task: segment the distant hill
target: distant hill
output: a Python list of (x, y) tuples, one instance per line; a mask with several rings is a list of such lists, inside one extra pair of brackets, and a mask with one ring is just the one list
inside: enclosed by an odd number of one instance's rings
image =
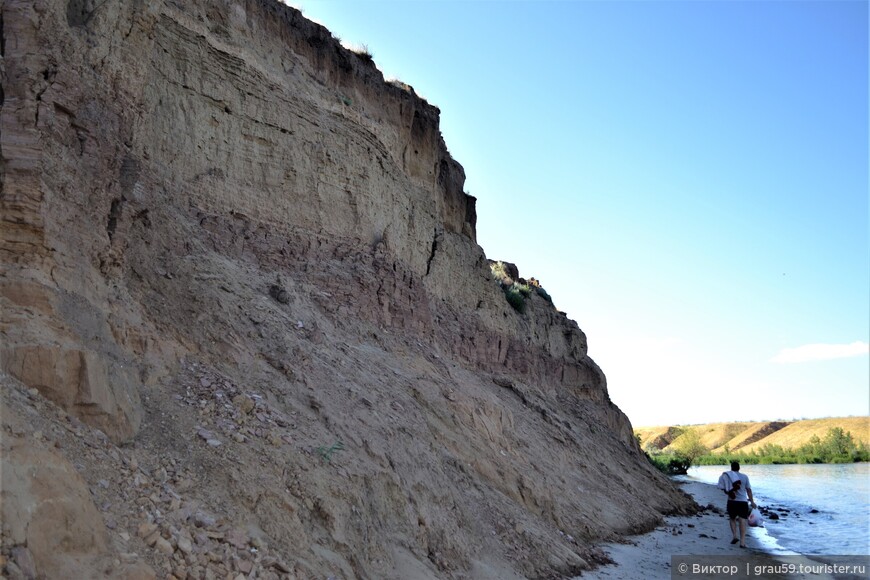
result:
[(698, 431), (703, 444), (716, 453), (723, 453), (727, 450), (750, 452), (766, 444), (778, 445), (786, 449), (795, 449), (808, 442), (814, 435), (822, 438), (828, 433), (829, 429), (838, 427), (851, 434), (856, 443), (861, 442), (870, 445), (870, 416), (799, 420), (795, 421), (774, 421), (714, 423), (694, 425), (643, 427), (635, 429), (635, 434), (639, 437), (642, 448), (649, 450), (653, 448), (666, 451), (677, 442), (686, 428), (691, 427)]

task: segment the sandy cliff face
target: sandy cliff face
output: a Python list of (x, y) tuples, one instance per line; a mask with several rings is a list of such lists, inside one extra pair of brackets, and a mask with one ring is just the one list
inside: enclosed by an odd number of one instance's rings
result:
[[(650, 527), (662, 511), (687, 510), (690, 504), (649, 468), (636, 445), (628, 420), (608, 399), (604, 374), (586, 354), (586, 338), (576, 325), (534, 292), (523, 315), (509, 307), (475, 239), (475, 200), (463, 192), (464, 170), (449, 155), (438, 130), (438, 111), (405, 87), (388, 84), (370, 60), (343, 49), (327, 30), (277, 2), (3, 1), (2, 5), (2, 194), (0, 359), (4, 389), (4, 554), (11, 575), (90, 566), (108, 575), (154, 574), (196, 578), (239, 573), (251, 577), (512, 577), (569, 573), (596, 562), (595, 540)], [(73, 551), (41, 550), (52, 538), (32, 539), (15, 530), (13, 509), (33, 496), (6, 487), (7, 465), (24, 464), (32, 456), (82, 476), (68, 479), (68, 495), (93, 499), (81, 514), (97, 539)]]

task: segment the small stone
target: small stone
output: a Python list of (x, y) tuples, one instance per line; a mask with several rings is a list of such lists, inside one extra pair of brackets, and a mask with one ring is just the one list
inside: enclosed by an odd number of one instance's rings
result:
[(154, 532), (145, 538), (144, 537), (144, 542), (150, 547), (154, 547), (158, 540), (162, 539), (160, 535), (159, 531), (155, 530)]
[(195, 542), (199, 545), (204, 545), (208, 544), (209, 540), (208, 536), (204, 533), (200, 532), (197, 532), (194, 537)]
[(20, 580), (24, 578), (23, 574), (19, 567), (14, 563), (16, 562), (9, 560), (11, 561), (6, 562), (3, 571), (5, 574), (4, 579), (8, 578), (11, 580)]
[(514, 387), (514, 382), (510, 378), (502, 376), (493, 377), (493, 382), (498, 386), (505, 388), (510, 388)]
[(232, 528), (227, 534), (226, 541), (235, 547), (239, 549), (245, 548), (249, 540), (248, 534), (244, 530), (237, 528)]
[(236, 562), (236, 566), (241, 573), (245, 574), (249, 574), (253, 568), (253, 563), (249, 560), (240, 560)]
[(139, 559), (139, 555), (136, 553), (127, 553), (123, 552), (119, 554), (120, 561), (127, 563), (131, 563), (135, 562)]
[(29, 580), (36, 578), (37, 574), (35, 563), (32, 555), (29, 549), (23, 546), (17, 546), (11, 549), (11, 556), (15, 563), (21, 571), (25, 578)]
[(177, 498), (173, 498), (170, 503), (170, 511), (175, 511), (181, 508), (181, 500)]
[(206, 442), (209, 446), (213, 447), (217, 447), (223, 444), (220, 441), (216, 439), (207, 439)]
[(149, 536), (157, 530), (158, 526), (153, 523), (145, 522), (140, 524), (137, 532), (140, 538), (145, 538)]
[(282, 561), (274, 557), (264, 557), (261, 564), (265, 567), (272, 567), (285, 574), (290, 572), (290, 567)]
[(123, 531), (119, 533), (120, 538), (125, 542), (129, 541), (130, 537), (130, 536), (127, 532), (123, 532)]
[(277, 284), (272, 284), (269, 289), (269, 295), (277, 301), (282, 304), (287, 304), (290, 298), (288, 292), (283, 288)]
[(171, 555), (174, 553), (174, 549), (171, 543), (162, 537), (158, 537), (154, 547), (159, 551), (167, 555)]
[(203, 528), (208, 528), (213, 527), (216, 523), (216, 519), (210, 515), (197, 511), (193, 516), (194, 523), (196, 527)]
[(246, 440), (245, 436), (238, 432), (233, 434), (233, 439), (238, 443), (244, 443)]
[(245, 395), (240, 394), (233, 398), (233, 403), (242, 413), (248, 414), (255, 409), (255, 401), (249, 397)]
[(177, 542), (178, 549), (187, 554), (192, 552), (192, 544), (191, 539), (183, 535), (178, 537)]
[(168, 478), (168, 474), (165, 468), (161, 467), (161, 468), (155, 470), (152, 474), (155, 480), (161, 483), (165, 483)]

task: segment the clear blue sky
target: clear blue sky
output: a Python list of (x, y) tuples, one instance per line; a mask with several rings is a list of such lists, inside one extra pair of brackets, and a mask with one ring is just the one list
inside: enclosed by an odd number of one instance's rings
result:
[(478, 240), (488, 257), (517, 263), (523, 276), (539, 278), (556, 302), (588, 334), (589, 352), (607, 374), (610, 395), (636, 425), (870, 414), (870, 241), (868, 225), (868, 9), (867, 1), (475, 2), (302, 0), (290, 3), (350, 44), (366, 44), (386, 77), (401, 79), (442, 110), (441, 127), (449, 150), (467, 171), (467, 191), (478, 198)]

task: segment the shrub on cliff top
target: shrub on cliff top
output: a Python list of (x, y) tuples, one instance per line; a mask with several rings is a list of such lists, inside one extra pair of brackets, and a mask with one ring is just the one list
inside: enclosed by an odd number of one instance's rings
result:
[(548, 302), (553, 305), (553, 301), (552, 298), (548, 293), (543, 287), (538, 286), (537, 288), (536, 286), (536, 292), (543, 298)]
[(517, 312), (524, 313), (526, 304), (525, 302), (526, 298), (518, 288), (516, 284), (508, 287), (502, 286), (507, 301)]
[(369, 48), (367, 44), (363, 44), (358, 46), (352, 47), (350, 50), (362, 59), (366, 61), (373, 62), (373, 55)]
[(493, 276), (500, 284), (505, 285), (513, 284), (513, 280), (508, 273), (506, 265), (500, 261), (490, 262), (490, 268)]
[(501, 261), (490, 262), (491, 273), (504, 293), (507, 301), (513, 309), (520, 313), (525, 312), (525, 300), (530, 294), (530, 288), (526, 285), (518, 284), (510, 275), (508, 271), (508, 267)]
[(552, 299), (536, 279), (530, 278), (528, 282), (517, 275), (516, 281), (511, 272), (516, 270), (515, 266), (511, 265), (509, 266), (500, 261), (490, 262), (491, 273), (502, 289), (509, 304), (518, 312), (524, 313), (526, 305), (526, 300), (531, 297), (533, 291), (546, 300), (552, 305)]

